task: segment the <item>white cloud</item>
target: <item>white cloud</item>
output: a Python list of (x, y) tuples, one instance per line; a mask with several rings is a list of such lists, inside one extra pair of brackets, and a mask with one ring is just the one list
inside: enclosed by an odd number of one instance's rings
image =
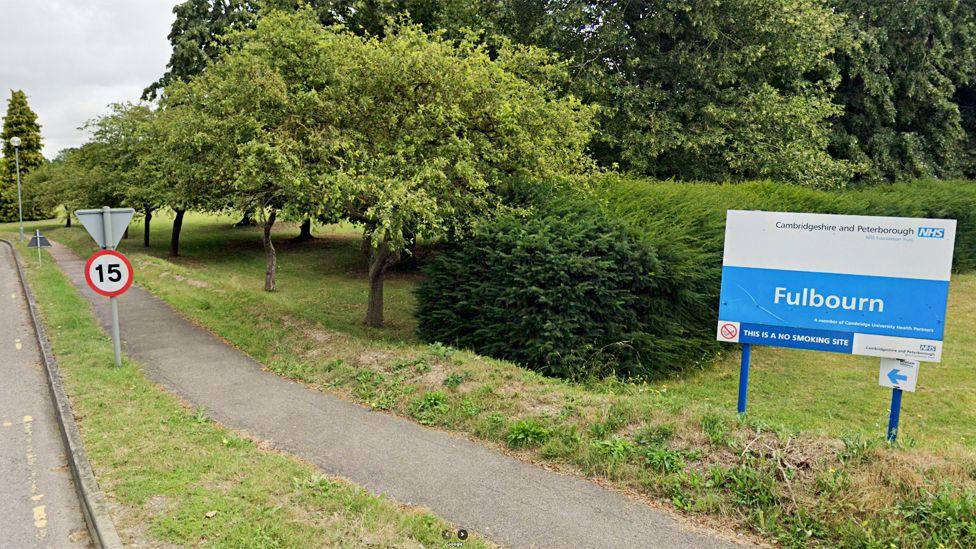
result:
[(171, 52), (167, 38), (174, 16), (171, 10), (178, 0), (0, 0), (0, 117), (4, 113), (11, 89), (23, 89), (33, 110), (38, 114), (46, 156), (52, 158), (61, 149), (82, 144), (88, 136), (79, 128), (88, 120), (102, 113), (110, 102), (137, 100), (143, 89), (162, 75)]

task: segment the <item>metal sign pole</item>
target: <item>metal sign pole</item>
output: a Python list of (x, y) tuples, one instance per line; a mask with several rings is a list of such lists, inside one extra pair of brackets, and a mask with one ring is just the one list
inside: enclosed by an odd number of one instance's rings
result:
[(892, 388), (892, 397), (887, 434), (886, 438), (888, 442), (896, 442), (898, 429), (902, 396), (903, 391), (898, 388)]
[(42, 259), (41, 256), (41, 247), (40, 245), (41, 241), (41, 237), (39, 229), (37, 229), (35, 235), (36, 241), (38, 245), (37, 247), (38, 257), (39, 267), (41, 264)]
[(21, 189), (21, 181), (19, 165), (19, 147), (15, 147), (15, 155), (17, 182), (18, 209), (19, 215), (19, 233), (20, 241), (23, 242), (24, 240), (23, 211)]
[[(117, 297), (110, 297), (110, 302), (112, 322), (112, 334), (113, 338), (115, 362), (116, 366), (122, 366), (121, 353), (120, 332), (118, 310)], [(108, 246), (114, 242), (112, 231), (111, 212), (110, 207), (104, 206), (102, 213), (103, 228), (105, 239), (105, 249), (114, 249), (114, 246)]]
[(744, 414), (746, 410), (749, 370), (751, 354), (751, 344), (745, 342), (742, 346), (742, 353), (740, 367), (740, 372), (738, 398), (737, 410), (739, 414)]

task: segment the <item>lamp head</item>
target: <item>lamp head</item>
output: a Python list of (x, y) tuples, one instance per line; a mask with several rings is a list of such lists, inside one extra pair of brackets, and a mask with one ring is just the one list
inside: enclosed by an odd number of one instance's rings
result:
[(18, 137), (13, 137), (10, 139), (10, 143), (13, 147), (18, 148), (21, 144), (21, 139)]

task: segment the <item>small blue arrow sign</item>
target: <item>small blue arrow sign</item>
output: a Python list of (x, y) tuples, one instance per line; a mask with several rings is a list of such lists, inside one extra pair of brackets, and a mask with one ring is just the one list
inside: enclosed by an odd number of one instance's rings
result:
[(901, 381), (907, 381), (909, 378), (905, 375), (901, 375), (899, 369), (896, 368), (891, 370), (886, 374), (891, 383), (897, 385)]

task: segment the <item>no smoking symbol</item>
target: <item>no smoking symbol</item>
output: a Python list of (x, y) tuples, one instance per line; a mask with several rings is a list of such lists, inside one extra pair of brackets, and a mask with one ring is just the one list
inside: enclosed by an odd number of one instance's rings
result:
[(728, 339), (734, 339), (736, 336), (738, 331), (735, 325), (729, 323), (722, 325), (720, 332), (723, 338)]

